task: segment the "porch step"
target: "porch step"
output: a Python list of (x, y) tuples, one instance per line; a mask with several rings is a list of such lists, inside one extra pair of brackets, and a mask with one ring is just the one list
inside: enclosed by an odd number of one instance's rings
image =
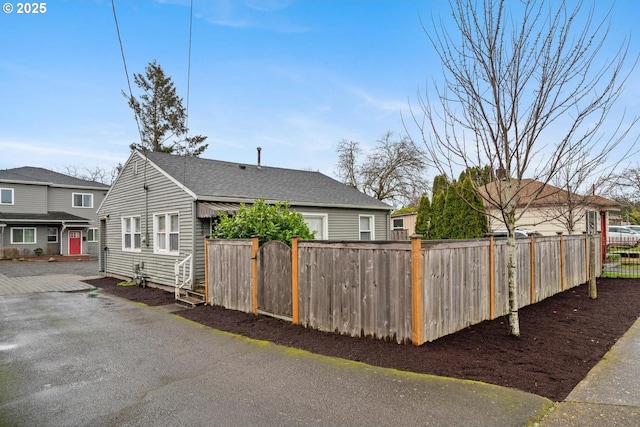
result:
[(205, 304), (205, 297), (203, 294), (189, 290), (182, 290), (179, 296), (176, 296), (176, 304), (182, 305), (190, 308), (194, 308), (199, 305)]

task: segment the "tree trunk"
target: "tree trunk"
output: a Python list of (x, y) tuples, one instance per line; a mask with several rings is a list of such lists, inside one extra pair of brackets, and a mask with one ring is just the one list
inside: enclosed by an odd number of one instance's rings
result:
[(509, 321), (509, 330), (511, 335), (519, 337), (520, 333), (518, 311), (517, 284), (516, 244), (515, 234), (512, 232), (507, 241), (508, 251), (508, 261), (507, 265), (508, 273)]
[(597, 299), (597, 293), (595, 267), (595, 259), (596, 255), (595, 246), (595, 241), (594, 237), (591, 233), (588, 237), (589, 241), (590, 250), (589, 251), (589, 283), (588, 287), (589, 291), (589, 295), (591, 299)]

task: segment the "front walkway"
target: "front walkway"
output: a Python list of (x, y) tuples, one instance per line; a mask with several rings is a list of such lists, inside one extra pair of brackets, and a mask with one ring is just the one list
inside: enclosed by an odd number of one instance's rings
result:
[(92, 286), (81, 281), (90, 278), (88, 277), (72, 274), (63, 274), (40, 276), (8, 277), (0, 273), (0, 296), (15, 295), (44, 292), (69, 292), (88, 291), (92, 289)]

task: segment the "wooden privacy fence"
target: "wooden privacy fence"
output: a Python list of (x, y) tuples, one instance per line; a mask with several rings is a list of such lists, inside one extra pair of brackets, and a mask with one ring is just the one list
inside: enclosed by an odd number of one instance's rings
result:
[[(414, 236), (410, 242), (342, 242), (293, 240), (291, 249), (278, 242), (269, 242), (259, 249), (257, 239), (220, 240), (205, 239), (206, 272), (206, 303), (246, 312), (271, 314), (311, 328), (355, 336), (368, 336), (419, 345), (470, 326), (508, 313), (507, 241), (490, 238), (473, 240), (423, 241)], [(525, 306), (589, 281), (590, 238), (595, 242), (596, 277), (601, 272), (599, 236), (570, 235), (517, 239), (517, 295), (519, 307)]]

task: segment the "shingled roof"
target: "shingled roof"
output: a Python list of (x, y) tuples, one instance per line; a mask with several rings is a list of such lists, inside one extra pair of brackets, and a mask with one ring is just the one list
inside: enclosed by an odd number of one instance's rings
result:
[[(538, 207), (551, 206), (562, 204), (566, 204), (569, 199), (570, 194), (565, 190), (550, 184), (545, 184), (539, 181), (531, 179), (522, 179), (518, 207), (529, 205)], [(495, 181), (477, 189), (484, 198), (490, 200), (500, 200), (501, 196), (504, 197), (505, 191), (505, 186), (503, 181)], [(597, 195), (586, 195), (582, 201), (582, 203), (606, 209), (608, 208), (617, 209), (621, 208), (620, 204), (616, 202)], [(573, 195), (574, 199), (581, 196)]]
[(50, 211), (47, 213), (42, 214), (38, 213), (14, 213), (0, 212), (0, 221), (8, 222), (51, 223), (59, 224), (66, 223), (88, 223), (88, 219), (64, 212)]
[(42, 168), (25, 166), (17, 168), (0, 170), (0, 182), (14, 182), (35, 183), (45, 185), (55, 185), (69, 187), (81, 187), (99, 189), (109, 189), (108, 185), (93, 181), (84, 180), (67, 175)]
[[(291, 205), (308, 206), (326, 206), (390, 210), (392, 207), (351, 187), (337, 181), (319, 172), (307, 171), (227, 162), (188, 156), (180, 156), (157, 152), (146, 152), (147, 157), (152, 163), (196, 195), (197, 200), (208, 201), (217, 201), (222, 200), (242, 202), (250, 202), (259, 198), (269, 201), (288, 201)], [(144, 159), (144, 155), (140, 152), (136, 153)]]

